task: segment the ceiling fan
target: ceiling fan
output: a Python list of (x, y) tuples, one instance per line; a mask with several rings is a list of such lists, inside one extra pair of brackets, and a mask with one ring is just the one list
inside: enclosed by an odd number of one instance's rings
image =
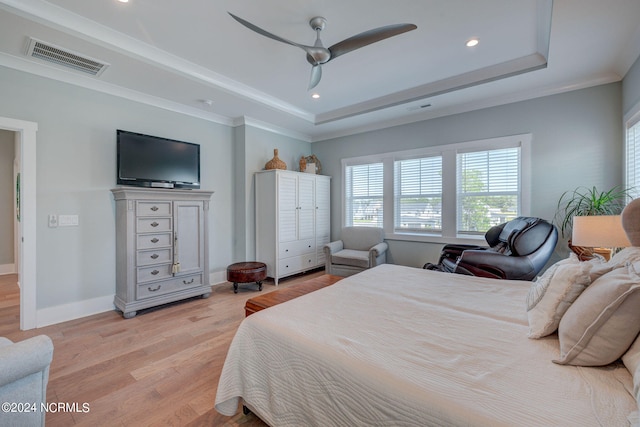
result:
[(310, 46), (296, 43), (283, 38), (266, 31), (247, 21), (229, 12), (230, 16), (243, 25), (259, 34), (277, 41), (301, 48), (306, 52), (307, 61), (312, 65), (311, 76), (308, 89), (312, 89), (320, 82), (322, 74), (322, 65), (339, 56), (352, 51), (384, 39), (416, 29), (418, 27), (413, 24), (394, 24), (373, 29), (363, 32), (339, 42), (327, 48), (324, 47), (320, 38), (320, 33), (324, 28), (327, 22), (325, 18), (317, 16), (311, 19), (309, 23), (312, 29), (316, 31), (316, 40), (314, 45)]

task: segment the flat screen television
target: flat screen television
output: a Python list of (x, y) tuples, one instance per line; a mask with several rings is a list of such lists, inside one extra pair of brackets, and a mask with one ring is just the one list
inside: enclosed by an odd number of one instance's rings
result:
[(200, 189), (200, 146), (197, 144), (141, 134), (117, 129), (117, 184), (144, 187), (167, 188)]

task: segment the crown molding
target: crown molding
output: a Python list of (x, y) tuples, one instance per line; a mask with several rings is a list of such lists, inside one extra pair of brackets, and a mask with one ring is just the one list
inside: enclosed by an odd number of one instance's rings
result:
[(314, 115), (291, 104), (222, 75), (173, 55), (156, 47), (114, 30), (89, 19), (73, 13), (43, 0), (0, 0), (0, 7), (11, 11), (28, 19), (99, 45), (127, 56), (153, 65), (165, 70), (223, 90), (313, 123)]
[(228, 126), (232, 126), (233, 122), (230, 118), (175, 102), (129, 89), (74, 72), (48, 65), (44, 63), (40, 64), (25, 58), (18, 57), (0, 52), (0, 65), (20, 71), (88, 89), (137, 102), (170, 111), (195, 117)]
[(315, 124), (323, 124), (404, 104), (436, 96), (520, 74), (538, 70), (547, 66), (546, 58), (537, 53), (509, 61), (486, 67), (466, 73), (405, 90), (381, 97), (318, 115)]
[(232, 126), (236, 127), (241, 126), (249, 126), (287, 137), (300, 140), (306, 142), (312, 142), (311, 136), (303, 133), (297, 132), (262, 121), (246, 116), (234, 118)]
[(348, 130), (325, 133), (321, 136), (311, 141), (315, 143), (362, 133), (374, 131), (433, 119), (458, 114), (500, 106), (514, 103), (573, 91), (621, 81), (622, 77), (615, 73), (606, 73), (594, 78), (558, 85), (553, 85), (484, 99), (450, 107), (430, 110), (385, 121), (378, 122)]

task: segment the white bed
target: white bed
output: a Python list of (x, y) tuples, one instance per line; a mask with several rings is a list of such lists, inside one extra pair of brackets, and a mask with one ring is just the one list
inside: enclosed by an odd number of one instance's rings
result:
[(598, 368), (552, 364), (559, 355), (559, 342), (556, 334), (537, 340), (527, 338), (528, 326), (525, 302), (531, 283), (485, 279), (386, 264), (344, 279), (334, 285), (251, 315), (242, 322), (232, 343), (220, 379), (214, 408), (223, 415), (234, 415), (242, 402), (270, 426), (502, 426), (627, 426), (631, 412), (637, 411), (632, 376), (621, 362)]

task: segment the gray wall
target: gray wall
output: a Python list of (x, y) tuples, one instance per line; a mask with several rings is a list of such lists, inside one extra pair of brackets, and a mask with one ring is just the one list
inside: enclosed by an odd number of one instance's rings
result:
[(234, 255), (237, 261), (248, 260), (255, 260), (255, 196), (254, 173), (264, 169), (265, 164), (274, 157), (274, 148), (279, 150), (278, 157), (287, 164), (287, 170), (298, 170), (298, 163), (301, 156), (307, 156), (311, 154), (311, 144), (300, 140), (273, 133), (262, 129), (247, 125), (235, 128), (235, 136), (234, 149), (236, 169), (236, 207), (234, 219), (234, 227), (236, 239)]
[(0, 130), (0, 266), (5, 265), (14, 264), (14, 220), (15, 216), (14, 207), (13, 173), (14, 151), (14, 132), (5, 130)]
[[(338, 238), (342, 221), (342, 192), (341, 159), (351, 157), (511, 135), (532, 133), (532, 215), (553, 220), (558, 199), (563, 192), (581, 186), (597, 186), (600, 190), (622, 184), (623, 142), (621, 84), (616, 83), (525, 101), (361, 134), (313, 143), (312, 150), (323, 164), (323, 173), (332, 176), (331, 215), (333, 239)], [(390, 241), (390, 262), (418, 267), (428, 261), (435, 263), (442, 245), (400, 241)], [(565, 244), (561, 243), (554, 259), (566, 256)]]
[[(211, 122), (193, 118), (70, 85), (0, 67), (0, 91), (3, 99), (12, 102), (0, 102), (0, 116), (38, 122), (37, 145), (37, 309), (115, 294), (115, 214), (113, 198), (109, 190), (116, 186), (116, 128), (193, 142), (201, 145), (202, 189), (214, 190), (210, 213), (210, 262), (212, 271), (223, 271), (231, 261), (233, 243), (231, 225), (233, 215), (232, 128)], [(47, 214), (79, 214), (79, 227), (47, 228)]]

